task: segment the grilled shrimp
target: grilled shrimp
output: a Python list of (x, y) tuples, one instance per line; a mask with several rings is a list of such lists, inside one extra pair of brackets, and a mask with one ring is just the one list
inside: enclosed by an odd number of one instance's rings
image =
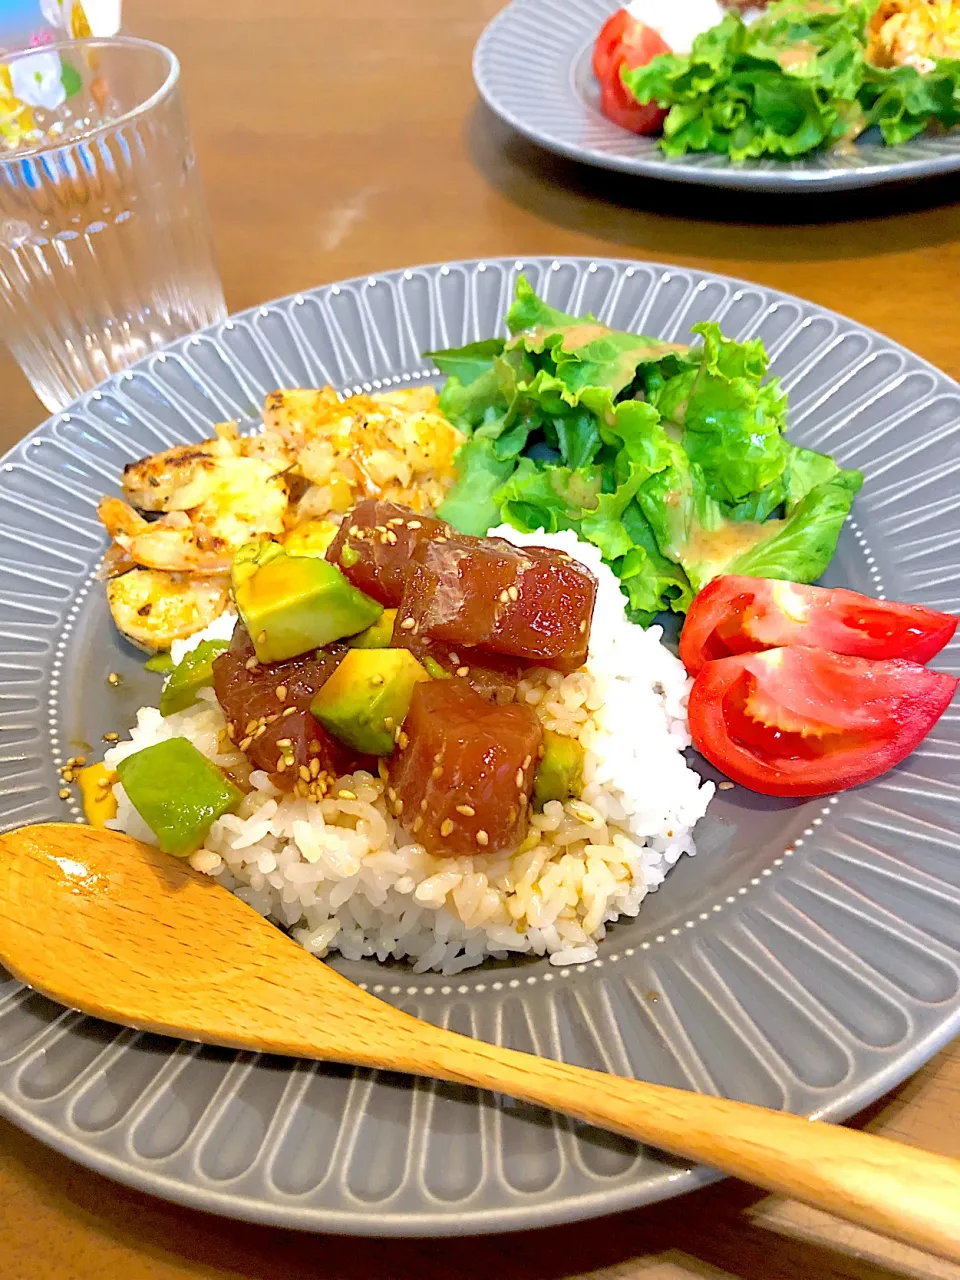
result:
[(145, 651), (167, 650), (174, 640), (185, 638), (206, 627), (224, 611), (229, 601), (229, 579), (225, 576), (189, 576), (136, 567), (107, 583), (107, 600), (116, 626), (131, 643)]
[(234, 423), (226, 423), (216, 427), (216, 437), (198, 443), (178, 445), (129, 464), (123, 470), (122, 483), (124, 495), (130, 503), (142, 511), (159, 512), (188, 509), (202, 501), (220, 460), (240, 456), (240, 443)]
[(392, 391), (379, 393), (371, 398), (378, 404), (393, 405), (408, 412), (438, 413), (439, 398), (436, 389), (431, 385), (400, 388)]
[(186, 513), (174, 512), (150, 523), (119, 498), (104, 497), (98, 505), (98, 515), (116, 544), (136, 566), (172, 572), (203, 575), (229, 572), (234, 547), (201, 525), (193, 525)]
[[(122, 484), (125, 498), (139, 510), (160, 513), (203, 509), (208, 520), (212, 503), (218, 514), (224, 514), (226, 504), (260, 496), (257, 485), (274, 479), (290, 466), (294, 458), (285, 454), (279, 456), (276, 448), (261, 448), (262, 437), (238, 437), (236, 423), (219, 424), (215, 438), (192, 445), (176, 446), (127, 465), (123, 473)], [(278, 493), (282, 488), (282, 481), (273, 486)]]
[(881, 67), (912, 66), (922, 74), (932, 71), (938, 59), (960, 57), (960, 18), (955, 4), (948, 0), (880, 0), (867, 25), (867, 61)]
[(126, 466), (123, 476), (123, 497), (103, 497), (97, 512), (113, 540), (101, 570), (115, 624), (134, 643), (145, 649), (167, 648), (173, 639), (203, 628), (228, 605), (228, 577), (234, 554), (244, 542), (263, 537), (283, 537), (295, 529), (297, 545), (318, 545), (333, 531), (340, 516), (364, 497), (378, 497), (425, 511), (438, 507), (456, 477), (452, 458), (464, 438), (439, 412), (436, 392), (430, 387), (410, 387), (375, 395), (360, 395), (343, 402), (332, 388), (277, 390), (266, 397), (261, 434), (241, 437), (235, 423), (220, 424), (211, 440), (173, 447)]
[[(167, 497), (163, 515), (150, 523), (119, 498), (105, 497), (98, 506), (98, 514), (113, 539), (136, 565), (176, 572), (205, 574), (227, 571), (234, 552), (250, 539), (282, 533), (289, 497), (283, 478), (273, 473), (273, 468), (260, 460), (233, 456), (219, 459), (211, 470), (206, 470)], [(190, 507), (180, 505), (189, 500)]]

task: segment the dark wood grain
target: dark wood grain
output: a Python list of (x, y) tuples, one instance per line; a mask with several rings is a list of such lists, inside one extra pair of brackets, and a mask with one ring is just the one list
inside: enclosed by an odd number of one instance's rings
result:
[[(126, 27), (173, 46), (179, 58), (230, 309), (326, 281), (414, 263), (477, 255), (563, 253), (628, 256), (711, 268), (795, 292), (891, 335), (956, 377), (960, 373), (955, 317), (960, 266), (960, 210), (957, 181), (826, 199), (771, 200), (625, 180), (553, 159), (515, 138), (478, 105), (470, 77), (470, 55), (476, 37), (501, 0), (126, 0)], [(960, 1280), (960, 1269), (735, 1183), (721, 1184), (685, 1199), (595, 1223), (474, 1241), (377, 1241), (311, 1237), (207, 1217), (119, 1188), (0, 1123), (0, 1276), (5, 1280), (234, 1280), (486, 1280), (901, 1280)], [(960, 1050), (948, 1049), (861, 1120), (873, 1130), (960, 1158)], [(45, 415), (9, 358), (0, 367), (4, 398), (0, 444), (7, 448)]]

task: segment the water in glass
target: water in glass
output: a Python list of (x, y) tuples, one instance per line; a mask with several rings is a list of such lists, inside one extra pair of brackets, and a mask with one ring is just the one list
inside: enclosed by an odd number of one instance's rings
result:
[[(60, 410), (101, 380), (177, 337), (225, 317), (225, 304), (213, 254), (205, 205), (179, 93), (177, 61), (168, 50), (145, 41), (122, 37), (65, 44), (0, 59), (0, 320), (9, 347), (46, 407)], [(9, 93), (19, 110), (12, 127), (2, 113)]]

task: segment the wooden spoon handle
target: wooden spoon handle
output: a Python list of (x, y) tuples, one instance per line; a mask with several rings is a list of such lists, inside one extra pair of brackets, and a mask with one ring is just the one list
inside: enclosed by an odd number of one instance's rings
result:
[(789, 1195), (816, 1207), (953, 1261), (960, 1262), (960, 1162), (869, 1134), (747, 1104), (613, 1076), (504, 1049), (452, 1035), (446, 1045), (420, 1049), (419, 1073), (476, 1085), (536, 1103), (721, 1170), (773, 1192)]

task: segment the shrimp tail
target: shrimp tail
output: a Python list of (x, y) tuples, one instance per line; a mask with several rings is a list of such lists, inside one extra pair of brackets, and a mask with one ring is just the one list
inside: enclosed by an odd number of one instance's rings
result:
[(124, 538), (134, 538), (148, 528), (148, 522), (130, 506), (119, 498), (107, 495), (98, 502), (97, 515), (113, 539), (119, 541)]

